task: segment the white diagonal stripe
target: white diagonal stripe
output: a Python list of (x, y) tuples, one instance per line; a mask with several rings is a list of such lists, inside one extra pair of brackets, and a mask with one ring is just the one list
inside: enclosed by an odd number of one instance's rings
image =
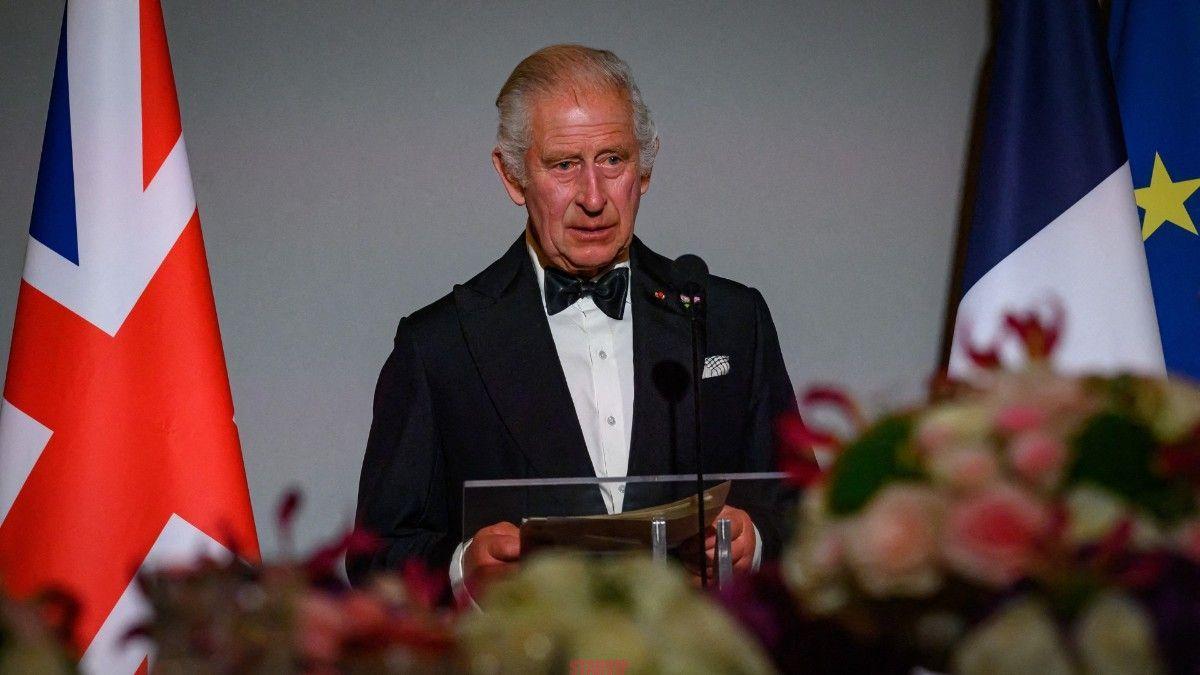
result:
[[(151, 609), (135, 578), (129, 583), (90, 644), (79, 663), (81, 672), (90, 674), (133, 673), (148, 656), (151, 660), (151, 672), (153, 672), (153, 644), (146, 638), (125, 639), (130, 630), (150, 619)], [(200, 558), (210, 558), (223, 563), (232, 559), (232, 553), (211, 537), (178, 515), (173, 513), (138, 570), (138, 574), (154, 570), (195, 564)]]
[(28, 415), (6, 400), (0, 400), (0, 524), (3, 523), (23, 486), (52, 435), (52, 431)]

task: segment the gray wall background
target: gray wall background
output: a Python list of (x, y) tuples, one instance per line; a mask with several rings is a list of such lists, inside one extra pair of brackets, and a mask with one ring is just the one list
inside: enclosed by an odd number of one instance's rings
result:
[[(814, 381), (839, 381), (872, 402), (893, 402), (913, 394), (937, 364), (976, 85), (988, 38), (985, 0), (806, 0), (783, 3), (596, 3), (262, 2), (162, 0), (190, 158), (205, 237), (249, 480), (264, 550), (277, 550), (271, 513), (285, 487), (299, 483), (308, 499), (296, 533), (306, 547), (350, 522), (375, 379), (399, 318), (440, 296), (499, 256), (523, 226), (523, 213), (509, 202), (490, 166), (495, 94), (512, 67), (529, 52), (552, 42), (578, 42), (612, 49), (630, 63), (659, 124), (663, 145), (636, 230), (650, 245), (671, 256), (691, 251), (706, 257), (713, 271), (760, 288), (772, 308), (791, 375), (799, 388)], [(0, 377), (7, 357), (62, 10), (60, 2), (2, 1), (0, 9)]]

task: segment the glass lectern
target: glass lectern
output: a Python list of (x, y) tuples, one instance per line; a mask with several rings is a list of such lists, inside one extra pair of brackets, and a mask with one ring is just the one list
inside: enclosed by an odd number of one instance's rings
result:
[[(606, 478), (588, 477), (465, 481), (463, 488), (463, 536), (468, 539), (481, 528), (506, 520), (521, 528), (522, 555), (546, 548), (567, 547), (601, 555), (645, 549), (659, 559), (677, 555), (681, 545), (699, 531), (697, 491), (700, 487), (694, 474)], [(716, 518), (725, 503), (746, 511), (765, 540), (779, 541), (782, 534), (788, 530), (796, 495), (782, 472), (704, 474), (703, 485), (704, 525), (715, 530), (717, 537), (715, 572), (719, 582), (730, 577), (730, 522)]]

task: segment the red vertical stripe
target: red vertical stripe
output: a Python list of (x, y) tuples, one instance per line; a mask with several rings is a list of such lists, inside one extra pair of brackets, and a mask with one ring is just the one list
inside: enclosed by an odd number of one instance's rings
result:
[(143, 159), (143, 187), (147, 187), (182, 134), (180, 115), (161, 7), (159, 0), (140, 0), (140, 37)]

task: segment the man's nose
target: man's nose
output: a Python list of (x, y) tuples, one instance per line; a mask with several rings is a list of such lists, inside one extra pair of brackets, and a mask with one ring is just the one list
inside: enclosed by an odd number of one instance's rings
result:
[(603, 211), (606, 200), (601, 189), (600, 180), (595, 165), (585, 164), (578, 180), (576, 199), (577, 205), (586, 213), (593, 216), (598, 215)]

